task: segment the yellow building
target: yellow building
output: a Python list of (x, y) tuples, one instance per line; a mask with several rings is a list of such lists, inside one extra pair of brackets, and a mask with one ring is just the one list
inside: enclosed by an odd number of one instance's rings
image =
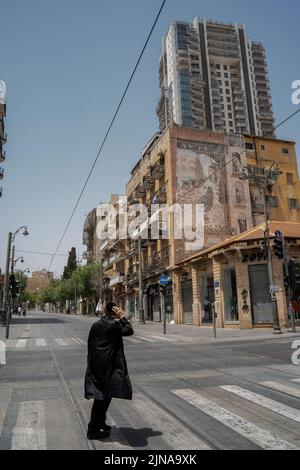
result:
[[(273, 182), (270, 186), (267, 198), (269, 209), (269, 219), (273, 220), (295, 222), (300, 222), (300, 184), (299, 180), (295, 142), (288, 141), (277, 139), (249, 136), (245, 136), (245, 142), (247, 153), (248, 168), (259, 167), (270, 168), (276, 161), (282, 174), (278, 178), (277, 182)], [(254, 226), (263, 222), (263, 202), (259, 196), (258, 188), (253, 183), (250, 187), (252, 201), (252, 207), (254, 218)]]

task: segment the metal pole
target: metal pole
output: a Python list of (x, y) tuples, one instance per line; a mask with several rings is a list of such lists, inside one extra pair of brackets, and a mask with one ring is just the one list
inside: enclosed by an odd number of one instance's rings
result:
[(74, 307), (74, 312), (76, 316), (77, 313), (77, 284), (75, 279), (74, 294), (74, 300), (75, 304)]
[(100, 267), (100, 276), (99, 294), (99, 298), (102, 309), (103, 307), (103, 274), (102, 257), (100, 257), (100, 263), (99, 261)]
[(139, 237), (138, 240), (138, 258), (139, 268), (138, 272), (139, 276), (139, 321), (138, 319), (139, 324), (145, 324), (144, 314), (143, 301), (143, 294), (142, 273), (142, 244), (141, 237)]
[(4, 283), (3, 300), (3, 309), (5, 310), (6, 318), (6, 339), (10, 338), (9, 337), (9, 320), (10, 316), (9, 299), (9, 290), (10, 260), (11, 250), (12, 234), (10, 231), (8, 235), (7, 249), (6, 262), (5, 279)]
[(277, 300), (275, 292), (271, 292), (271, 286), (274, 286), (274, 278), (273, 271), (272, 254), (270, 240), (269, 217), (266, 199), (267, 183), (267, 173), (264, 178), (263, 197), (264, 206), (265, 230), (265, 235), (267, 248), (268, 258), (268, 269), (269, 277), (270, 291), (272, 303), (272, 310), (274, 325), (274, 334), (282, 334), (279, 321)]
[(19, 293), (19, 303), (21, 303), (21, 296), (22, 282), (23, 272), (20, 273), (20, 278)]
[(216, 325), (216, 321), (215, 306), (215, 302), (212, 302), (212, 311), (213, 327), (213, 336), (216, 340), (217, 334)]
[(164, 294), (164, 290), (161, 286), (160, 291), (160, 298), (161, 312), (163, 324), (163, 334), (165, 335), (167, 334), (166, 329), (166, 313), (165, 309)]

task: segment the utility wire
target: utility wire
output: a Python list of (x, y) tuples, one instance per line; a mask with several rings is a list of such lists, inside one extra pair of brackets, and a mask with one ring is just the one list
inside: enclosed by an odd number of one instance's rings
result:
[(49, 270), (64, 238), (79, 204), (91, 176), (105, 144), (121, 107), (140, 63), (153, 32), (158, 21), (160, 17), (166, 2), (166, 0), (163, 1), (153, 24), (135, 65), (125, 89), (111, 121), (105, 135), (99, 150), (90, 170), (77, 200), (61, 237), (54, 253), (52, 256), (48, 269)]
[[(238, 158), (240, 158), (243, 154), (247, 152), (247, 149), (244, 149), (241, 153), (237, 154), (231, 159), (206, 178), (199, 184), (195, 186), (182, 195), (178, 198), (178, 201), (180, 201), (186, 196), (195, 190), (202, 186), (209, 180), (214, 177), (214, 176), (228, 165)], [(300, 109), (297, 110), (297, 111), (293, 113), (281, 122), (275, 127), (271, 130), (275, 131), (276, 130), (291, 119), (297, 115), (300, 111)], [(260, 138), (264, 138), (264, 136), (258, 136), (258, 140)]]
[[(41, 255), (52, 256), (55, 254), (51, 253), (35, 251), (20, 250), (16, 250), (16, 252), (21, 253), (34, 254)], [(56, 256), (62, 256), (66, 257), (68, 256), (67, 252), (66, 254), (60, 253), (56, 253)]]

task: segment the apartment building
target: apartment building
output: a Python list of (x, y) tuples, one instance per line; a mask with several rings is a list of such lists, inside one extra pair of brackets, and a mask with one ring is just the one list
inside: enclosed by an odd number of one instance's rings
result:
[[(297, 257), (295, 232), (300, 222), (300, 212), (297, 202), (299, 198), (299, 180), (294, 143), (275, 139), (217, 133), (173, 126), (160, 134), (155, 134), (146, 146), (132, 172), (125, 191), (129, 205), (142, 203), (147, 207), (149, 216), (153, 218), (153, 203), (171, 207), (174, 203), (189, 204), (199, 203), (204, 205), (205, 226), (202, 249), (193, 251), (185, 240), (174, 239), (174, 214), (170, 211), (167, 222), (161, 215), (159, 219), (159, 237), (153, 237), (151, 233), (142, 240), (143, 303), (146, 320), (161, 321), (159, 279), (162, 274), (169, 274), (170, 281), (165, 293), (165, 307), (169, 318), (179, 323), (206, 325), (212, 321), (206, 305), (218, 298), (221, 326), (251, 327), (271, 324), (271, 314), (269, 298), (265, 297), (265, 302), (258, 302), (255, 296), (249, 307), (247, 322), (242, 314), (241, 291), (236, 291), (242, 270), (250, 270), (243, 291), (253, 282), (260, 280), (254, 291), (260, 292), (262, 287), (266, 296), (267, 270), (266, 260), (260, 255), (260, 242), (263, 238), (263, 202), (257, 181), (252, 179), (240, 180), (242, 169), (247, 168), (250, 174), (259, 174), (274, 163), (275, 158), (282, 173), (268, 185), (267, 198), (269, 209), (269, 219), (275, 221), (272, 229), (283, 228), (290, 239), (291, 253)], [(94, 254), (94, 261), (102, 259), (103, 273), (103, 296), (106, 301), (113, 300), (119, 303), (129, 316), (137, 315), (139, 302), (138, 268), (139, 262), (136, 238), (120, 239), (120, 226), (118, 221), (115, 239), (100, 241), (98, 255)], [(113, 194), (109, 202), (119, 213), (121, 196)], [(279, 280), (283, 281), (280, 265), (275, 263)], [(168, 225), (168, 237), (162, 237), (166, 221)], [(283, 306), (284, 288), (281, 283), (281, 301)], [(242, 251), (247, 249), (249, 256), (241, 258)], [(236, 256), (231, 258), (232, 244), (235, 249)], [(253, 230), (259, 227), (255, 232), (257, 238), (253, 243)], [(283, 323), (287, 311), (285, 307), (282, 319)], [(90, 233), (95, 233), (95, 222)]]
[(161, 130), (174, 123), (184, 127), (192, 127), (203, 130), (220, 131), (230, 133), (247, 133), (260, 136), (274, 136), (274, 121), (265, 49), (262, 44), (249, 39), (244, 25), (223, 23), (196, 18), (192, 23), (180, 22), (173, 22), (163, 42), (163, 47), (159, 67), (159, 77), (161, 94), (157, 110)]

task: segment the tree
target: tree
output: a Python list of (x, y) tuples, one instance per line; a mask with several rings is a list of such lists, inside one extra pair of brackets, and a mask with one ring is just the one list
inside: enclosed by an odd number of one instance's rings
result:
[(69, 255), (67, 264), (64, 268), (63, 279), (69, 279), (72, 275), (73, 272), (76, 271), (77, 267), (77, 261), (76, 248), (72, 246), (71, 251), (69, 251)]

